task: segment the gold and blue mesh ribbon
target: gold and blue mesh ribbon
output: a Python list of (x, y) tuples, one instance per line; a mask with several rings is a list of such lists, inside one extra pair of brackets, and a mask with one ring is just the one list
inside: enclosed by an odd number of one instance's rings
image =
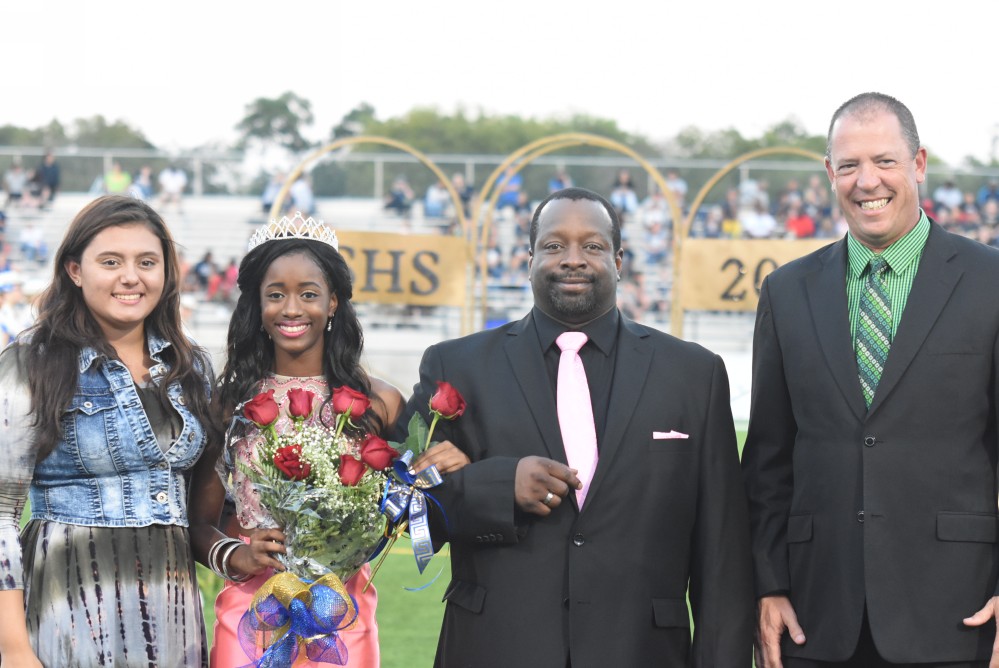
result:
[(247, 612), (241, 618), (238, 628), (239, 642), (245, 654), (254, 660), (243, 668), (285, 668), (291, 666), (302, 653), (311, 662), (339, 665), (347, 665), (347, 648), (339, 633), (354, 627), (358, 619), (357, 605), (337, 575), (331, 573), (311, 582), (284, 571), (269, 578), (256, 593)]

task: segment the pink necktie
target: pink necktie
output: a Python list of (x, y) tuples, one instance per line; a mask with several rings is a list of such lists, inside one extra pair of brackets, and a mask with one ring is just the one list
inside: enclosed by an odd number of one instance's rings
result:
[(577, 476), (583, 484), (582, 488), (576, 491), (578, 506), (582, 507), (597, 464), (597, 442), (590, 394), (583, 364), (577, 352), (588, 340), (586, 333), (572, 331), (561, 334), (556, 340), (561, 352), (557, 380), (557, 412), (568, 465), (578, 471)]

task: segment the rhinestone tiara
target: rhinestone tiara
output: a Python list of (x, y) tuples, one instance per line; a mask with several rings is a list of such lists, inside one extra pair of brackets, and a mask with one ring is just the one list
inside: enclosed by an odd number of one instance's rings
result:
[(311, 217), (304, 218), (301, 212), (296, 211), (291, 219), (284, 215), (279, 221), (271, 221), (253, 233), (248, 243), (247, 252), (268, 241), (286, 239), (310, 239), (326, 243), (338, 251), (338, 241), (335, 231), (322, 221), (318, 221)]

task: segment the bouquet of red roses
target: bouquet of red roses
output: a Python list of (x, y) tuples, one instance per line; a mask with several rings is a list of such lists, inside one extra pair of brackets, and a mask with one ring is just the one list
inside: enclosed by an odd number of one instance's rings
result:
[[(277, 405), (272, 390), (259, 394), (242, 406), (242, 416), (259, 430), (252, 461), (236, 463), (253, 484), (261, 505), (285, 533), (287, 554), (279, 557), (288, 571), (273, 576), (259, 589), (239, 626), (241, 643), (250, 658), (259, 657), (253, 666), (290, 665), (301, 651), (311, 660), (345, 665), (347, 649), (336, 633), (352, 627), (357, 617), (356, 605), (343, 585), (373, 554), (384, 541), (387, 520), (380, 507), (389, 469), (399, 453), (378, 436), (363, 433), (353, 423), (369, 409), (369, 397), (344, 386), (332, 391), (331, 406), (336, 419), (328, 426), (315, 408), (315, 393), (297, 387), (288, 391), (286, 406)], [(283, 409), (291, 420), (279, 421)]]
[(289, 389), (285, 409), (292, 422), (291, 428), (278, 432), (276, 426), (282, 407), (275, 402), (272, 390), (259, 394), (244, 405), (242, 414), (259, 428), (264, 438), (258, 442), (255, 462), (240, 462), (241, 469), (253, 482), (261, 504), (285, 533), (287, 554), (282, 560), (289, 571), (303, 578), (315, 579), (332, 571), (345, 581), (366, 562), (384, 533), (385, 519), (379, 509), (385, 481), (384, 473), (400, 454), (377, 435), (359, 433), (352, 421), (365, 413), (370, 405), (368, 397), (350, 388), (342, 387), (334, 390), (331, 402), (335, 418), (334, 425), (325, 425), (314, 408), (315, 394), (300, 388)]

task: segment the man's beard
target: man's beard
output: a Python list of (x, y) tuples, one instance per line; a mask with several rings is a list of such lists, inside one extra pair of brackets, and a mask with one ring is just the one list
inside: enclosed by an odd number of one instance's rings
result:
[(589, 277), (590, 290), (577, 294), (567, 294), (560, 289), (559, 281), (564, 279), (564, 276), (551, 276), (547, 284), (547, 292), (549, 300), (556, 315), (571, 317), (597, 314), (602, 284), (599, 278)]

